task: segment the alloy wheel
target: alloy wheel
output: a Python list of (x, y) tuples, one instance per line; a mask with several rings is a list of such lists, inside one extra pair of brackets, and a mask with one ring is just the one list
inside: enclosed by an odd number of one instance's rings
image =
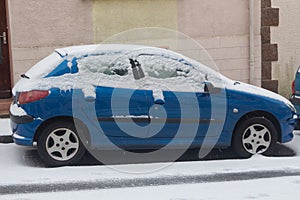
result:
[(71, 130), (66, 128), (60, 128), (51, 132), (48, 136), (46, 140), (46, 149), (51, 158), (58, 161), (66, 161), (71, 159), (75, 156), (79, 149), (79, 139), (77, 135)]
[(246, 151), (250, 153), (251, 154), (259, 154), (263, 153), (268, 149), (271, 144), (271, 134), (268, 128), (265, 126), (261, 124), (254, 124), (250, 126), (244, 131), (244, 132), (242, 136), (242, 143)]

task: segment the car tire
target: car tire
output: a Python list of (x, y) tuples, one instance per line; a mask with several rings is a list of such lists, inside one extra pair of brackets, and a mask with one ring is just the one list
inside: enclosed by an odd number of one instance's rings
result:
[(38, 152), (41, 158), (46, 164), (47, 166), (52, 167), (64, 166), (77, 164), (81, 160), (85, 153), (85, 148), (81, 141), (74, 124), (70, 122), (54, 122), (47, 126), (39, 135), (37, 142)]
[(257, 154), (270, 155), (274, 151), (274, 147), (277, 141), (277, 132), (275, 127), (271, 121), (264, 117), (253, 117), (248, 119), (241, 121), (237, 126), (234, 132), (232, 143), (232, 146), (237, 155), (246, 158), (250, 158), (253, 154)]

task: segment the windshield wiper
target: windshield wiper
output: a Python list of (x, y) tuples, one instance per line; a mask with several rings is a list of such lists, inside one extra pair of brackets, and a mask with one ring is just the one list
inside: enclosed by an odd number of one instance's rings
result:
[(23, 74), (19, 75), (23, 78), (30, 79), (30, 77), (29, 77), (25, 74)]

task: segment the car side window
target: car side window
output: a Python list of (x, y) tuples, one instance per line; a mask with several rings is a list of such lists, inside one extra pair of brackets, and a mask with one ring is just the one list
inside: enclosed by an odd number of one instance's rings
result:
[(129, 64), (128, 60), (127, 63), (120, 60), (120, 55), (116, 53), (111, 53), (109, 54), (108, 54), (91, 55), (87, 57), (81, 58), (78, 62), (79, 70), (84, 71), (88, 73), (94, 73), (92, 74), (100, 73), (104, 75), (111, 75), (126, 76), (128, 73)]
[[(145, 85), (148, 87), (150, 81), (153, 84), (156, 85), (154, 89), (164, 89), (168, 88), (169, 90), (176, 91), (204, 91), (205, 74), (203, 74), (192, 65), (184, 60), (185, 59), (181, 59), (174, 57), (170, 57), (159, 55), (152, 55), (140, 55), (135, 57), (135, 63), (140, 66), (144, 74), (145, 80)], [(134, 77), (137, 80), (144, 78), (138, 78)], [(134, 73), (134, 67), (133, 69), (133, 75)], [(144, 89), (150, 89), (146, 88)]]
[(162, 56), (156, 55), (142, 55), (138, 57), (138, 61), (145, 71), (145, 73), (149, 76), (153, 78), (162, 79), (164, 79), (176, 77), (188, 77), (191, 70), (191, 66), (187, 64), (171, 58), (167, 58)]
[(166, 53), (154, 52), (153, 53), (149, 52), (145, 53), (141, 51), (134, 51), (126, 54), (113, 52), (87, 56), (78, 59), (77, 64), (79, 71), (79, 76), (88, 77), (88, 81), (93, 82), (94, 85), (98, 85), (112, 87), (135, 88), (149, 90), (153, 90), (157, 89), (162, 90), (166, 90), (182, 92), (204, 92), (204, 83), (209, 79), (205, 70), (201, 72), (201, 67), (191, 63), (183, 58), (176, 55), (170, 55)]

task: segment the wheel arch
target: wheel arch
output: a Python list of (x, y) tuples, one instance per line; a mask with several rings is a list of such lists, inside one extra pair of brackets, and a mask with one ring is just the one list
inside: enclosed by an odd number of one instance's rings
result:
[(60, 116), (56, 117), (50, 118), (42, 122), (42, 123), (38, 128), (35, 135), (34, 136), (34, 140), (32, 141), (36, 142), (37, 141), (39, 137), (42, 132), (43, 129), (47, 126), (52, 123), (61, 121), (74, 123), (75, 120), (77, 125), (77, 123), (79, 123), (81, 127), (85, 128), (85, 130), (88, 130), (84, 123), (79, 119), (73, 117), (67, 116)]
[[(263, 111), (257, 110), (259, 111), (255, 111), (247, 113), (240, 118), (236, 124), (234, 128), (233, 133), (235, 132), (238, 125), (243, 121), (247, 119), (249, 119), (253, 117), (264, 117), (269, 120), (274, 124), (275, 128), (277, 131), (277, 139), (280, 143), (281, 139), (281, 128), (280, 124), (278, 120), (273, 114), (269, 112)], [(233, 136), (232, 139), (233, 141)], [(232, 144), (232, 141), (231, 142)]]

